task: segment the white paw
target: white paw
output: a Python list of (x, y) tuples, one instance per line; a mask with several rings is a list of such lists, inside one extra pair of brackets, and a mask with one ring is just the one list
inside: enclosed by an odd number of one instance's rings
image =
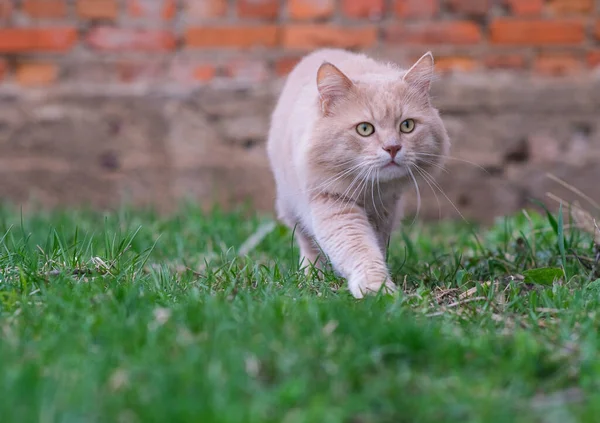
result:
[(396, 285), (392, 282), (390, 278), (386, 277), (385, 279), (370, 279), (362, 278), (357, 280), (353, 278), (348, 280), (349, 286), (349, 290), (354, 297), (359, 299), (362, 298), (366, 295), (376, 294), (380, 292), (383, 294), (393, 294), (397, 289)]

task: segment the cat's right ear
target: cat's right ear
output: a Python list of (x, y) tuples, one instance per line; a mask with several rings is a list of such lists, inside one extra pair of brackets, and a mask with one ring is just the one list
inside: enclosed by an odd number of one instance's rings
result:
[(335, 66), (328, 62), (324, 62), (319, 68), (317, 74), (317, 85), (319, 93), (321, 105), (321, 109), (324, 115), (327, 115), (331, 113), (331, 109), (334, 104), (349, 93), (353, 85), (352, 81)]
[(424, 91), (429, 92), (431, 81), (434, 74), (434, 59), (431, 52), (427, 52), (407, 71), (403, 78), (404, 81), (409, 84), (415, 86)]

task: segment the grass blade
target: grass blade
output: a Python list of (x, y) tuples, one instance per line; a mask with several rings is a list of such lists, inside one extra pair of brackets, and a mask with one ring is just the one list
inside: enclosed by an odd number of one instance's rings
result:
[(559, 207), (558, 220), (557, 224), (558, 246), (561, 257), (561, 261), (564, 275), (565, 277), (565, 281), (568, 280), (566, 269), (566, 254), (565, 247), (564, 230), (564, 226), (563, 207), (561, 202)]

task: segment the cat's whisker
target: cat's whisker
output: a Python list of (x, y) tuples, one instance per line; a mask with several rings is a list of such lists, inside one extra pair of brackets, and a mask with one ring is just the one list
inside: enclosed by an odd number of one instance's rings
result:
[(371, 194), (372, 204), (375, 212), (379, 220), (380, 218), (380, 216), (377, 209), (375, 202), (374, 195), (375, 183), (375, 179), (373, 178), (371, 178)]
[(386, 208), (381, 195), (380, 184), (380, 170), (379, 168), (377, 169), (376, 180), (379, 199), (379, 202), (382, 206), (385, 213), (388, 214), (389, 212), (390, 211)]
[[(342, 175), (341, 175), (337, 178), (334, 179), (330, 181), (322, 187), (320, 186), (321, 189), (317, 195), (320, 195), (326, 192), (333, 184), (346, 176), (348, 176), (353, 172), (347, 172), (346, 174)], [(311, 191), (315, 190), (313, 189), (309, 190)]]
[[(350, 195), (351, 200), (352, 198), (356, 196), (358, 197), (362, 191), (366, 188), (366, 185), (368, 181), (368, 176), (371, 171), (371, 167), (367, 167), (364, 173), (364, 175)], [(351, 203), (347, 203), (344, 207), (344, 214), (347, 208)]]
[(337, 207), (338, 203), (343, 203), (349, 191), (354, 185), (358, 180), (358, 177), (360, 174), (355, 176), (355, 177), (342, 194), (337, 198), (335, 200), (332, 206), (333, 207)]
[(367, 201), (367, 192), (369, 191), (368, 188), (368, 183), (370, 180), (372, 184), (373, 180), (371, 177), (372, 172), (373, 174), (374, 169), (370, 168), (368, 173), (365, 179), (365, 184), (363, 194), (363, 203), (366, 207)]
[[(441, 220), (442, 216), (441, 203), (436, 191), (431, 184), (428, 179), (423, 174), (420, 170), (424, 171), (426, 170), (419, 166), (415, 163), (412, 163), (419, 169), (417, 169), (423, 178), (430, 188), (436, 200), (438, 207), (438, 219)], [(438, 167), (444, 171), (449, 175), (449, 171), (433, 161), (429, 161), (420, 157), (418, 160)], [(432, 176), (428, 173), (429, 176), (431, 176), (431, 180), (434, 180)], [(441, 192), (441, 188), (437, 188), (440, 190)]]
[(421, 196), (419, 187), (415, 177), (412, 171), (408, 166), (407, 169), (414, 183), (417, 196), (417, 210), (415, 215), (410, 225), (411, 227), (415, 222), (419, 215), (421, 207)]
[(448, 174), (450, 174), (450, 172), (443, 166), (436, 162), (435, 161), (422, 158), (418, 158), (417, 161), (420, 162), (424, 163), (437, 168), (444, 172)]
[(442, 220), (441, 219), (442, 214), (441, 211), (441, 204), (438, 196), (437, 193), (430, 182), (429, 181), (421, 171), (419, 167), (415, 164), (415, 168), (423, 178), (423, 180), (427, 183), (435, 197), (438, 207), (438, 219)]
[(416, 165), (415, 164), (415, 169), (419, 171), (422, 175), (425, 178), (430, 180), (431, 182), (449, 202), (456, 211), (464, 221), (468, 223), (467, 219), (464, 216), (457, 207), (451, 199), (447, 196), (445, 192), (441, 187), (435, 180), (431, 174), (430, 174), (425, 170)]
[[(373, 207), (378, 219), (382, 220), (376, 205), (374, 192), (375, 190), (375, 178), (371, 178), (371, 195)], [(377, 178), (379, 171), (377, 168), (374, 168), (376, 173), (375, 175)]]
[(355, 194), (362, 184), (364, 180), (364, 177), (368, 171), (368, 168), (364, 168), (360, 170), (360, 171), (356, 176), (356, 177), (353, 181), (348, 187), (342, 196), (342, 197), (346, 198), (349, 197), (350, 199), (354, 198)]
[[(358, 168), (362, 167), (361, 162), (352, 168), (345, 172), (341, 175), (336, 178), (328, 183), (327, 185), (322, 188), (318, 195), (325, 193), (332, 184), (336, 182), (343, 177), (348, 176)], [(342, 195), (342, 197), (345, 197), (354, 184), (360, 180), (363, 169), (360, 169), (358, 173), (354, 177), (354, 178)], [(337, 201), (333, 204), (337, 204)]]
[(333, 168), (343, 167), (346, 166), (355, 161), (355, 159), (353, 158), (333, 165), (329, 164), (328, 167)]
[(368, 184), (370, 179), (371, 173), (373, 172), (374, 168), (370, 166), (368, 166), (364, 176), (356, 191), (352, 193), (354, 197), (355, 194), (358, 198), (362, 191), (363, 197), (363, 204), (366, 204), (366, 196), (368, 188)]
[[(334, 203), (334, 207), (335, 205), (336, 207), (338, 202), (343, 202), (345, 198), (346, 199), (350, 192), (353, 188), (356, 183), (358, 182), (357, 188), (362, 182), (362, 176), (366, 169), (362, 168), (352, 181), (346, 189), (341, 195)], [(356, 191), (352, 191), (353, 194)], [(345, 207), (344, 210), (345, 212)]]
[[(356, 161), (352, 160), (350, 160), (345, 162), (336, 164), (337, 165), (331, 165), (327, 167), (332, 170), (337, 169), (349, 169), (349, 165), (351, 169), (352, 168), (356, 168), (359, 167), (363, 164), (361, 163), (354, 163)], [(350, 166), (353, 162), (354, 166)]]
[(420, 155), (421, 156), (427, 156), (440, 158), (452, 160), (466, 163), (471, 165), (480, 169), (487, 173), (489, 173), (489, 171), (482, 166), (474, 162), (468, 160), (455, 157), (447, 155), (442, 155), (430, 153), (426, 153), (418, 152), (414, 154), (418, 159)]
[(373, 179), (372, 180), (371, 176), (375, 169), (371, 167), (365, 178), (361, 189), (363, 190), (363, 204), (365, 204), (366, 206), (367, 200), (367, 196), (369, 189), (369, 184), (370, 180), (372, 183)]
[(317, 186), (310, 189), (309, 192), (311, 192), (318, 189), (323, 188), (322, 192), (321, 193), (329, 186), (338, 180), (348, 175), (356, 170), (362, 166), (362, 165), (363, 164), (359, 163), (351, 167), (352, 168), (347, 169), (339, 174), (332, 177), (326, 180)]

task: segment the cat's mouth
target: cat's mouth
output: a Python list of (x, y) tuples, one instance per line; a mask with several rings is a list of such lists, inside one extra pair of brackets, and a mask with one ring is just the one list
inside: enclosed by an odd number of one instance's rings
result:
[(406, 176), (410, 171), (404, 163), (399, 163), (395, 161), (391, 161), (381, 165), (379, 173), (377, 173), (377, 178), (382, 181), (386, 181), (400, 179)]

